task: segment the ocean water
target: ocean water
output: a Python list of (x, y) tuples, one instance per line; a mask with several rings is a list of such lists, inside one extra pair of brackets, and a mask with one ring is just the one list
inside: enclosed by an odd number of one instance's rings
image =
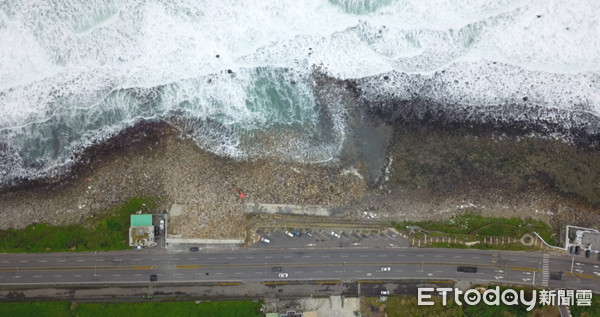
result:
[[(580, 126), (592, 133), (599, 132), (600, 100), (600, 1), (444, 0), (432, 1), (410, 0), (201, 1), (191, 0), (130, 0), (51, 1), (7, 0), (0, 2), (0, 183), (9, 184), (20, 178), (34, 178), (64, 171), (72, 164), (72, 155), (97, 140), (102, 140), (142, 120), (169, 120), (201, 147), (218, 155), (243, 159), (265, 156), (301, 162), (336, 161), (354, 128), (349, 122), (349, 113), (359, 107), (384, 104), (390, 100), (409, 101), (419, 97), (465, 113), (469, 116), (550, 122), (570, 128)], [(359, 96), (354, 96), (335, 79), (355, 82)]]

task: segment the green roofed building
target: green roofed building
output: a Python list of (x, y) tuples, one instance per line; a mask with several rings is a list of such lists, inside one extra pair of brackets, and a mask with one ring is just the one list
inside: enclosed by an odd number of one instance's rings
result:
[(150, 214), (132, 214), (130, 219), (131, 223), (130, 227), (139, 227), (152, 226), (152, 215)]
[(138, 248), (155, 246), (156, 245), (154, 233), (154, 228), (151, 214), (134, 214), (130, 216), (131, 223), (129, 230), (129, 245)]

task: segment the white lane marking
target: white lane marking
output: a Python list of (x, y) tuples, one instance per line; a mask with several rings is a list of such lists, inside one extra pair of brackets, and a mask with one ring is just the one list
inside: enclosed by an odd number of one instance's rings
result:
[(424, 255), (423, 254), (420, 254), (416, 255), (416, 257), (424, 257)]
[(324, 258), (328, 258), (331, 256), (327, 255), (323, 255), (320, 257)]
[(298, 271), (294, 272), (294, 274), (301, 274), (304, 272), (302, 271)]
[(136, 258), (138, 259), (133, 259), (133, 261), (140, 261), (142, 259)]
[(282, 257), (284, 258), (291, 258), (291, 256), (287, 255), (285, 256)]
[(55, 278), (59, 278), (63, 276), (62, 275), (54, 275)]
[(434, 272), (438, 273), (442, 273), (444, 271), (440, 270), (437, 270)]
[(378, 255), (378, 257), (387, 257), (387, 255), (381, 254), (382, 255)]
[(323, 273), (323, 271), (314, 271), (314, 273)]
[(105, 260), (99, 259), (97, 259), (96, 262), (102, 262)]
[(367, 257), (367, 255), (360, 255), (359, 257), (363, 258), (361, 257)]
[(219, 272), (218, 272), (213, 274), (217, 275), (221, 275), (225, 273)]
[(46, 260), (39, 260), (38, 262), (44, 263), (48, 261)]
[(273, 256), (265, 256), (265, 258), (270, 259), (268, 258), (273, 258)]
[(18, 262), (22, 263), (26, 263), (29, 261), (25, 260), (21, 260)]
[(75, 261), (79, 262), (83, 262), (86, 260), (82, 259), (78, 259)]
[(246, 257), (246, 259), (254, 259), (254, 257)]
[(236, 272), (233, 274), (238, 275), (244, 274), (241, 272)]
[(175, 273), (172, 275), (177, 276), (181, 276), (184, 274), (182, 273)]
[(189, 258), (189, 260), (197, 260), (197, 258)]
[(0, 263), (8, 263), (10, 262), (6, 260), (2, 260), (1, 262), (0, 260)]
[(36, 278), (40, 278), (43, 276), (39, 275), (35, 275), (32, 277)]
[(230, 260), (235, 259), (235, 257), (228, 257), (226, 258)]
[(344, 273), (344, 271), (340, 271), (337, 270), (333, 272), (337, 273)]
[(348, 258), (348, 255), (342, 255), (339, 257), (344, 258)]
[(436, 258), (441, 258), (445, 256), (442, 255), (435, 255)]
[(122, 276), (120, 275), (122, 274), (113, 274), (113, 276), (118, 277)]
[(142, 274), (138, 273), (136, 274), (133, 275), (135, 276), (142, 276)]
[(358, 273), (362, 273), (364, 271), (360, 270), (357, 270), (354, 272)]
[(406, 255), (402, 254), (399, 254), (396, 256), (400, 257), (404, 257)]
[(61, 262), (65, 262), (67, 261), (63, 259), (59, 259), (56, 261)]
[(480, 259), (480, 257), (478, 256), (474, 256), (471, 258), (476, 259)]
[(121, 258), (118, 259), (114, 259), (114, 261), (123, 261), (123, 259), (119, 259)]
[(210, 260), (216, 260), (216, 258), (212, 257), (207, 258)]
[(21, 278), (21, 276), (12, 276), (15, 278)]
[(462, 256), (458, 255), (456, 255), (452, 257), (456, 258), (462, 258)]
[(306, 255), (301, 257), (305, 258), (309, 258), (312, 256)]
[(264, 274), (264, 272), (253, 272), (256, 274)]
[(151, 260), (156, 261), (161, 260), (157, 258), (154, 258)]
[(83, 276), (78, 274), (76, 275), (72, 275), (75, 277), (81, 277)]

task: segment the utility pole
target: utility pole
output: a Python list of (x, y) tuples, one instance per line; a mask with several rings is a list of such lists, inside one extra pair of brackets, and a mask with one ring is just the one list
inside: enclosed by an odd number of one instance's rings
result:
[(571, 271), (571, 275), (573, 272), (574, 260), (574, 256), (572, 256), (572, 260)]

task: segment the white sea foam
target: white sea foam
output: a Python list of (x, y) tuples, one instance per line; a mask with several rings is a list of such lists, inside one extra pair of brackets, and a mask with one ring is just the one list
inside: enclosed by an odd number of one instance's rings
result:
[[(282, 142), (276, 154), (287, 158), (314, 161), (326, 161), (336, 157), (345, 139), (347, 106), (343, 100), (322, 97), (311, 76), (314, 65), (321, 65), (329, 75), (341, 78), (372, 78), (362, 82), (362, 91), (368, 100), (391, 97), (409, 100), (414, 94), (442, 103), (458, 104), (465, 107), (517, 103), (524, 97), (539, 106), (571, 111), (582, 111), (592, 116), (600, 115), (600, 25), (595, 17), (600, 11), (600, 2), (594, 0), (556, 1), (534, 0), (445, 0), (435, 1), (405, 0), (205, 1), (183, 0), (126, 1), (108, 0), (78, 1), (8, 1), (0, 3), (0, 140), (7, 148), (0, 160), (4, 180), (24, 174), (34, 166), (37, 173), (68, 162), (71, 152), (143, 119), (165, 118), (177, 113), (187, 118), (185, 125), (199, 145), (218, 154), (241, 157), (260, 155), (261, 150), (247, 143), (254, 130), (287, 129), (290, 136), (323, 132), (328, 137), (300, 137)], [(322, 132), (322, 106), (332, 122)], [(378, 74), (388, 73), (391, 80), (382, 80)]]

